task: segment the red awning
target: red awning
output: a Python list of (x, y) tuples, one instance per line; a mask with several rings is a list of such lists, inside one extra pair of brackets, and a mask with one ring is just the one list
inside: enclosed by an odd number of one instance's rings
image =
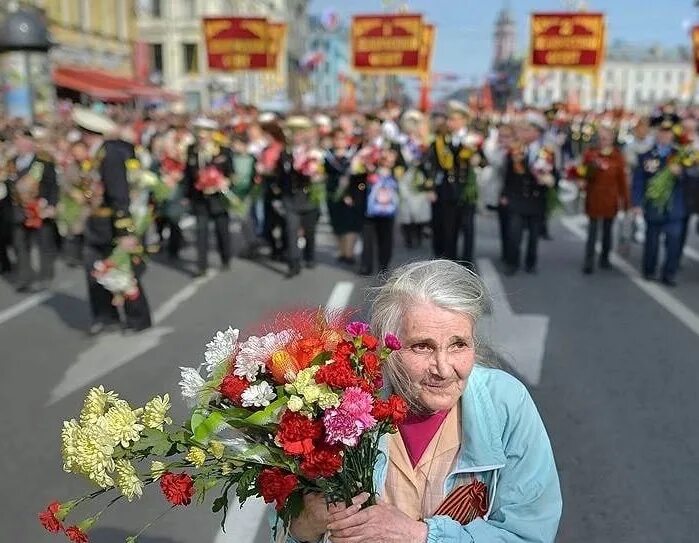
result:
[(53, 78), (56, 85), (75, 90), (106, 101), (122, 102), (138, 98), (145, 98), (165, 100), (169, 101), (179, 99), (178, 95), (155, 86), (143, 84), (129, 78), (117, 76), (98, 70), (68, 67), (59, 67), (54, 72)]

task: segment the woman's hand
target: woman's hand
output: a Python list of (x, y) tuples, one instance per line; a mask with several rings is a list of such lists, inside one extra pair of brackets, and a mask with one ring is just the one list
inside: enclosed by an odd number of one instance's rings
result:
[(353, 499), (353, 505), (347, 508), (340, 506), (332, 506), (327, 527), (333, 543), (365, 543), (369, 541), (373, 543), (426, 543), (428, 530), (424, 522), (414, 521), (395, 507), (382, 502), (361, 511), (361, 506), (368, 498), (368, 494), (363, 494)]
[(318, 493), (310, 493), (305, 495), (303, 499), (304, 503), (302, 513), (291, 522), (290, 531), (291, 535), (297, 540), (315, 542), (322, 538), (326, 531), (329, 515), (328, 508), (324, 496)]

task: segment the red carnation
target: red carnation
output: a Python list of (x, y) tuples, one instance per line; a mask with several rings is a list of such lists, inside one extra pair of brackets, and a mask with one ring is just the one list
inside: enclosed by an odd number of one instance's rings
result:
[(378, 340), (375, 336), (368, 334), (366, 334), (362, 336), (362, 343), (364, 347), (370, 350), (374, 350), (377, 348), (378, 344)]
[(300, 369), (304, 369), (310, 366), (312, 362), (323, 350), (326, 342), (320, 337), (308, 337), (294, 342), (288, 348), (289, 352), (296, 361)]
[(345, 362), (349, 363), (351, 359), (351, 355), (355, 354), (355, 350), (353, 344), (346, 341), (342, 341), (337, 347), (333, 355), (333, 359), (340, 362)]
[(373, 409), (372, 410), (372, 416), (378, 420), (383, 421), (391, 420), (393, 424), (398, 424), (402, 423), (407, 415), (408, 408), (404, 399), (396, 395), (391, 395), (388, 400), (375, 400)]
[(319, 439), (323, 433), (322, 423), (319, 421), (314, 421), (301, 414), (292, 412), (288, 410), (282, 416), (276, 436), (276, 441), (284, 450), (287, 454), (294, 455), (302, 455), (310, 453), (315, 447), (314, 441)]
[(258, 482), (260, 493), (266, 503), (270, 503), (275, 502), (275, 507), (278, 512), (283, 508), (288, 497), (298, 486), (298, 480), (296, 476), (279, 468), (264, 469), (259, 475)]
[(232, 375), (227, 375), (223, 380), (219, 388), (222, 395), (232, 403), (238, 406), (242, 406), (242, 394), (251, 384), (245, 379)]
[(319, 384), (326, 384), (331, 387), (340, 389), (344, 389), (358, 385), (359, 379), (350, 365), (349, 361), (339, 361), (335, 361), (322, 367), (315, 375), (315, 381)]
[(378, 357), (375, 353), (371, 352), (367, 352), (363, 355), (362, 360), (364, 367), (364, 375), (372, 381), (380, 375), (381, 371), (380, 366), (380, 362)]
[(160, 479), (160, 486), (164, 495), (169, 502), (174, 505), (189, 505), (194, 492), (193, 481), (191, 477), (186, 473), (174, 474), (170, 472), (165, 472)]
[(312, 479), (333, 477), (342, 467), (343, 459), (339, 448), (334, 447), (318, 448), (305, 457), (300, 466), (301, 471), (305, 477)]
[(87, 534), (80, 529), (79, 527), (75, 526), (71, 526), (65, 530), (65, 535), (74, 543), (88, 543), (89, 541)]
[(56, 533), (63, 529), (61, 522), (55, 516), (59, 509), (61, 504), (54, 500), (47, 508), (38, 515), (40, 521), (43, 527), (49, 532)]

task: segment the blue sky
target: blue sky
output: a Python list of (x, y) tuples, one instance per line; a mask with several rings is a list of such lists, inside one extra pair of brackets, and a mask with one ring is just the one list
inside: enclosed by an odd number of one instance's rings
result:
[[(434, 70), (438, 72), (448, 71), (460, 74), (466, 83), (471, 83), (475, 77), (479, 82), (488, 69), (492, 55), (492, 35), (496, 16), (506, 0), (408, 0), (407, 4), (411, 11), (424, 13), (429, 21), (435, 23), (438, 28)], [(638, 43), (671, 45), (690, 44), (689, 35), (685, 29), (687, 24), (698, 20), (699, 11), (693, 7), (693, 0), (587, 0), (589, 11), (601, 11), (606, 13), (609, 41), (619, 38)], [(518, 25), (518, 44), (521, 52), (525, 49), (528, 35), (528, 16), (531, 11), (562, 10), (565, 5), (564, 0), (508, 0)], [(345, 21), (349, 21), (353, 13), (383, 11), (382, 0), (310, 0), (311, 13), (319, 13), (328, 8), (335, 9)]]

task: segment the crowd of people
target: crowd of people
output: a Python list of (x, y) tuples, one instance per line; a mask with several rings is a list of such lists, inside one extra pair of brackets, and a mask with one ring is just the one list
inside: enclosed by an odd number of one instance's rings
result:
[[(240, 225), (246, 257), (259, 258), (263, 255), (285, 262), (288, 278), (316, 265), (316, 228), (322, 213), (326, 213), (337, 241), (337, 262), (365, 276), (388, 271), (398, 231), (407, 249), (417, 248), (430, 239), (434, 258), (451, 259), (473, 268), (479, 212), (487, 209), (498, 216), (504, 273), (537, 273), (539, 240), (549, 238), (548, 219), (560, 204), (559, 191), (572, 189), (584, 195), (584, 211), (589, 217), (588, 239), (581, 266), (585, 274), (610, 267), (614, 222), (620, 211), (645, 228), (642, 273), (647, 280), (656, 280), (660, 239), (664, 235), (665, 255), (658, 279), (674, 287), (692, 214), (699, 212), (699, 143), (696, 112), (667, 104), (648, 117), (621, 112), (571, 113), (560, 103), (545, 111), (529, 109), (500, 113), (472, 111), (461, 102), (449, 102), (444, 110), (427, 115), (389, 101), (376, 112), (284, 116), (243, 105), (235, 111), (193, 118), (176, 108), (139, 111), (111, 107), (102, 113), (78, 107), (55, 121), (27, 126), (16, 120), (4, 120), (0, 146), (0, 272), (14, 275), (14, 284), (21, 293), (51, 287), (57, 253), (71, 266), (84, 266), (88, 282), (93, 334), (115, 324), (136, 332), (150, 327), (150, 310), (140, 282), (147, 253), (159, 252), (177, 261), (185, 245), (181, 222), (187, 214), (195, 218), (196, 276), (208, 273), (211, 222), (222, 269), (228, 269), (232, 258), (231, 220)], [(128, 288), (113, 289), (104, 278), (105, 264), (113, 265), (115, 249), (129, 261)], [(32, 248), (39, 248), (39, 270), (32, 269)], [(601, 237), (601, 252), (597, 255), (597, 237)]]

